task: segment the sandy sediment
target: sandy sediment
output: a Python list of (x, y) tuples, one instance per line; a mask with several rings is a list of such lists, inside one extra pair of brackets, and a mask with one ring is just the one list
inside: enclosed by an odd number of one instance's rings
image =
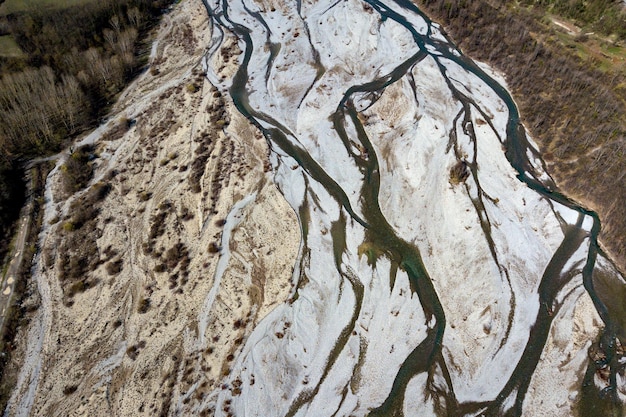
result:
[[(151, 55), (151, 69), (124, 92), (109, 123), (83, 139), (95, 147), (95, 176), (88, 188), (68, 198), (63, 195), (63, 168), (51, 173), (47, 192), (47, 226), (41, 237), (42, 254), (35, 274), (42, 305), (28, 330), (26, 361), (9, 410), (16, 415), (366, 415), (391, 399), (408, 415), (440, 415), (445, 397), (480, 412), (482, 402), (494, 412), (511, 406), (516, 394), (506, 381), (521, 382), (517, 366), (525, 356), (531, 375), (524, 414), (535, 415), (558, 409), (553, 415), (572, 415), (589, 349), (602, 324), (582, 283), (581, 269), (588, 251), (592, 218), (544, 197), (520, 181), (503, 152), (509, 114), (503, 98), (475, 73), (433, 51), (446, 43), (438, 29), (397, 4), (390, 4), (419, 34), (432, 30), (429, 53), (420, 54), (412, 31), (357, 1), (306, 3), (303, 10), (284, 3), (210, 2), (224, 18), (212, 31), (201, 2), (181, 2), (165, 19)], [(257, 123), (285, 133), (273, 136), (271, 156), (260, 132), (236, 110), (226, 90), (243, 56), (231, 29), (251, 36), (244, 105)], [(401, 79), (383, 88), (374, 100), (366, 95), (346, 94), (350, 87), (384, 77), (416, 57)], [(538, 365), (524, 347), (542, 342)], [(542, 180), (550, 180), (537, 157), (529, 162)], [(391, 389), (403, 371), (414, 376), (392, 394)], [(532, 338), (541, 315), (547, 339)], [(341, 142), (333, 114), (344, 124), (346, 143)], [(294, 209), (300, 214), (305, 238), (301, 244)], [(553, 261), (561, 248), (568, 257), (563, 265)], [(409, 368), (421, 360), (428, 373)], [(563, 242), (577, 239), (570, 255)], [(412, 355), (425, 345), (421, 359)], [(551, 388), (558, 377), (564, 386)]]
[[(164, 17), (152, 54), (150, 68), (123, 93), (108, 124), (83, 140), (95, 146), (94, 177), (88, 189), (68, 197), (64, 195), (62, 169), (55, 170), (48, 179), (46, 225), (41, 237), (42, 250), (35, 273), (42, 304), (22, 336), (22, 347), (27, 353), (21, 377), (7, 410), (9, 415), (67, 416), (168, 415), (182, 408), (192, 409), (229, 374), (229, 365), (256, 322), (289, 296), (293, 262), (298, 250), (300, 238), (295, 214), (273, 184), (265, 139), (234, 108), (224, 88), (233, 72), (233, 64), (238, 58), (237, 44), (230, 39), (209, 61), (209, 72), (221, 81), (217, 88), (208, 81), (201, 62), (212, 34), (206, 11), (200, 1), (185, 1)], [(97, 210), (77, 227), (77, 213), (92, 207)], [(86, 262), (86, 273), (76, 278), (71, 271)], [(105, 189), (105, 198), (90, 200), (91, 191)]]

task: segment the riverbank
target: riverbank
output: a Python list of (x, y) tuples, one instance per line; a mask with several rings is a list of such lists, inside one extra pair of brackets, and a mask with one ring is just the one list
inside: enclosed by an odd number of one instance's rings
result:
[(544, 23), (542, 9), (536, 11), (504, 2), (496, 3), (484, 0), (465, 2), (455, 1), (415, 1), (431, 16), (442, 23), (446, 30), (465, 53), (488, 63), (503, 74), (517, 102), (526, 127), (539, 146), (549, 171), (563, 192), (599, 214), (602, 224), (599, 240), (623, 274), (626, 270), (626, 207), (626, 184), (624, 177), (626, 170), (626, 120), (623, 116), (626, 112), (626, 74), (623, 47), (616, 43), (608, 53), (603, 53), (596, 45), (610, 46), (609, 41), (588, 35), (589, 40), (559, 30)]

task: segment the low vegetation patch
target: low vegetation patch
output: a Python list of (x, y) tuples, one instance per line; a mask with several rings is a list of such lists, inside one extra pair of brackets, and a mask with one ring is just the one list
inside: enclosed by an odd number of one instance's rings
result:
[(64, 191), (68, 194), (72, 194), (83, 189), (87, 186), (93, 175), (93, 170), (91, 162), (95, 156), (93, 147), (90, 145), (84, 145), (77, 150), (71, 153), (64, 165), (61, 168)]
[[(102, 202), (111, 190), (110, 184), (104, 183), (96, 183), (85, 194), (79, 197), (71, 204), (70, 211), (71, 216), (63, 224), (64, 233), (58, 250), (60, 273), (60, 279), (65, 296), (68, 297), (65, 304), (72, 305), (71, 297), (96, 285), (98, 281), (91, 276), (91, 272), (108, 259), (116, 254), (108, 248), (104, 251), (105, 259), (100, 259), (100, 253), (96, 242), (103, 232), (97, 226), (97, 217)], [(111, 261), (106, 269), (111, 276), (120, 272), (122, 264)]]

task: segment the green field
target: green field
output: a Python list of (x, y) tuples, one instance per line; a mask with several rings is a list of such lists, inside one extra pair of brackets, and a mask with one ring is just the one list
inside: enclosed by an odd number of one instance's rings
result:
[(14, 39), (11, 35), (0, 36), (0, 56), (4, 57), (8, 57), (17, 58), (25, 56), (23, 52)]
[(41, 8), (64, 8), (82, 4), (91, 2), (95, 0), (7, 0), (0, 5), (0, 16), (5, 16), (12, 13), (19, 12)]

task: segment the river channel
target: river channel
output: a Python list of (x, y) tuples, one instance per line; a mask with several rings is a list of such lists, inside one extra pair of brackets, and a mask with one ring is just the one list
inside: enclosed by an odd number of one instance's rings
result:
[[(622, 328), (613, 303), (594, 289), (594, 272), (601, 257), (603, 275), (615, 272), (596, 242), (600, 227), (599, 217), (562, 194), (546, 172), (538, 150), (527, 136), (514, 101), (500, 79), (457, 49), (442, 29), (408, 0), (269, 3), (225, 0), (205, 3), (214, 25), (238, 38), (243, 54), (229, 91), (238, 110), (263, 132), (273, 152), (272, 161), (277, 184), (299, 216), (304, 239), (294, 274), (295, 290), (289, 303), (275, 311), (249, 340), (233, 373), (241, 377), (266, 371), (265, 392), (254, 386), (247, 387), (238, 398), (219, 397), (217, 411), (227, 402), (248, 415), (322, 415), (326, 406), (337, 415), (412, 416), (411, 402), (430, 404), (414, 415), (452, 415), (519, 416), (527, 413), (525, 406), (534, 374), (540, 363), (561, 308), (576, 302), (567, 296), (583, 289), (604, 325), (597, 338), (589, 341), (596, 353), (579, 373), (577, 407), (586, 415), (597, 412), (621, 413), (619, 386), (623, 371)], [(481, 264), (488, 264), (498, 292), (479, 296), (493, 313), (498, 335), (493, 336), (489, 327), (477, 337), (489, 339), (491, 369), (469, 370), (455, 351), (459, 320), (449, 318), (461, 298), (450, 295), (449, 287), (466, 292), (462, 279), (454, 284), (440, 284), (441, 271), (448, 259), (429, 252), (429, 228), (446, 228), (432, 220), (446, 218), (444, 197), (431, 193), (408, 196), (389, 190), (406, 170), (406, 183), (415, 184), (415, 178), (436, 178), (441, 187), (468, 206), (464, 213), (474, 226), (470, 240), (479, 235), (482, 251), (467, 268), (467, 281)], [(426, 159), (440, 155), (446, 165), (434, 175), (430, 164), (421, 169), (408, 156), (405, 166), (389, 166), (401, 159), (384, 138), (413, 134), (409, 141), (422, 141), (428, 119), (439, 135)], [(517, 210), (531, 216), (553, 217), (544, 248), (521, 232), (500, 233), (500, 217)], [(387, 302), (400, 324), (378, 324), (382, 328), (407, 330), (391, 348), (389, 364), (393, 378), (371, 379), (367, 370), (379, 369), (373, 364), (389, 345), (376, 338), (390, 338), (389, 333), (375, 334), (379, 306)], [(388, 120), (389, 107), (385, 97), (400, 90), (414, 99), (415, 114), (404, 131)], [(488, 152), (499, 152), (510, 165), (502, 169), (515, 175), (515, 189), (498, 189), (484, 173), (492, 162)], [(271, 326), (282, 320), (291, 323), (291, 337), (272, 341)], [(422, 110), (438, 100), (446, 101), (451, 118)], [(440, 82), (441, 97), (425, 95), (429, 85), (420, 78), (427, 75)], [(514, 209), (506, 210), (506, 194), (521, 190)], [(491, 392), (470, 388), (484, 385), (489, 373), (496, 375)], [(368, 402), (361, 399), (374, 388), (363, 387), (374, 383), (382, 394)], [(524, 257), (526, 245), (543, 254), (541, 259)], [(372, 52), (360, 61), (352, 56), (354, 48)], [(593, 382), (597, 370), (604, 370), (605, 386)], [(414, 235), (401, 231), (403, 224), (417, 224)], [(543, 212), (522, 207), (530, 197)], [(282, 405), (262, 405), (280, 393)], [(407, 204), (397, 211), (389, 201), (396, 198)], [(610, 285), (622, 285), (623, 279), (615, 274)], [(461, 230), (450, 235), (450, 239), (463, 239)], [(390, 299), (382, 302), (381, 288), (385, 288)], [(433, 185), (414, 185), (415, 189), (426, 190)], [(523, 230), (517, 219), (513, 230)], [(388, 61), (376, 63), (377, 56)], [(458, 244), (471, 249), (471, 243)]]

